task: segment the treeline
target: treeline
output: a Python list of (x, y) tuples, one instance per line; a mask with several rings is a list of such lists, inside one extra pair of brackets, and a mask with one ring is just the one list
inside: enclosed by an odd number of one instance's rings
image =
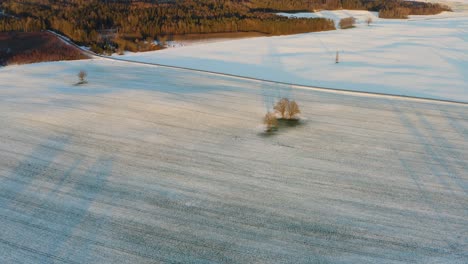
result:
[(251, 0), (251, 7), (257, 10), (261, 10), (273, 12), (283, 11), (288, 12), (326, 10), (344, 9), (357, 10), (379, 11), (379, 16), (385, 18), (407, 18), (408, 15), (431, 15), (438, 14), (444, 11), (450, 11), (450, 7), (441, 4), (422, 2), (398, 0), (284, 0), (280, 1), (274, 0)]
[(283, 0), (279, 1), (275, 0), (252, 0), (250, 1), (252, 9), (274, 12), (289, 12), (310, 11), (326, 9), (331, 10), (337, 9), (341, 8), (341, 0)]
[(38, 19), (31, 17), (16, 18), (14, 17), (0, 17), (0, 32), (18, 31), (25, 32), (33, 32), (41, 30), (46, 28), (46, 26), (43, 20)]
[(442, 5), (438, 4), (418, 2), (408, 1), (399, 2), (388, 4), (380, 9), (379, 13), (379, 17), (384, 18), (397, 18), (406, 19), (410, 15), (433, 15), (438, 14), (444, 11), (451, 11), (449, 7)]
[(50, 29), (60, 32), (78, 43), (91, 46), (97, 51), (111, 51), (121, 49), (137, 50), (157, 48), (146, 44), (154, 39), (174, 34), (236, 32), (256, 32), (273, 35), (292, 34), (335, 29), (333, 21), (328, 19), (320, 18), (307, 19), (303, 18), (290, 19), (269, 13), (252, 10), (249, 2), (243, 1), (205, 0), (163, 1), (110, 1), (92, 0), (88, 1), (80, 0), (65, 1), (61, 0), (27, 0), (19, 2), (15, 0), (4, 0), (1, 9), (19, 18), (0, 18), (0, 31), (31, 31), (43, 29)]
[(21, 31), (28, 32), (49, 29), (62, 33), (79, 44), (90, 46), (97, 52), (111, 52), (124, 49), (135, 51), (161, 48), (153, 45), (153, 39), (162, 39), (167, 35), (198, 33), (255, 32), (273, 35), (283, 35), (336, 29), (332, 20), (321, 18), (287, 18), (275, 15), (271, 11), (287, 11), (333, 9), (358, 9), (380, 11), (383, 17), (404, 17), (410, 14), (433, 14), (446, 10), (443, 6), (435, 4), (393, 0), (232, 0), (73, 0), (0, 0), (0, 10), (4, 10), (8, 16), (0, 16), (0, 31)]

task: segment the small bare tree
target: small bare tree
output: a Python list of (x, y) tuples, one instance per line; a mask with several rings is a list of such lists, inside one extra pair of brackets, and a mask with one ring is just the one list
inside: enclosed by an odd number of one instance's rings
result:
[(265, 115), (264, 119), (264, 123), (266, 126), (266, 131), (269, 132), (274, 130), (277, 129), (278, 125), (278, 121), (276, 117), (275, 113), (271, 112), (269, 112)]
[(370, 26), (371, 23), (373, 23), (373, 21), (372, 17), (368, 17), (366, 20), (367, 25)]
[(280, 114), (283, 119), (285, 117), (285, 113), (288, 107), (289, 101), (287, 98), (282, 98), (281, 100), (277, 102), (278, 103), (274, 106), (274, 110)]
[(300, 113), (300, 110), (298, 105), (295, 101), (291, 100), (293, 101), (289, 101), (289, 103), (287, 107), (287, 111), (289, 119), (291, 119), (295, 117), (296, 115)]
[(78, 73), (79, 83), (79, 84), (83, 84), (87, 82), (86, 79), (87, 75), (86, 71), (82, 70)]

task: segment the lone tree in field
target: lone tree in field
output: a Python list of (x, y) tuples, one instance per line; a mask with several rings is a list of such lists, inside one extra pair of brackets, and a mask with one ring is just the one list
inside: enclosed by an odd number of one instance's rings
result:
[(273, 131), (273, 130), (277, 129), (278, 125), (278, 121), (276, 117), (275, 113), (271, 112), (268, 112), (265, 116), (263, 121), (266, 126), (266, 131), (269, 132)]
[(296, 115), (300, 113), (299, 107), (297, 103), (293, 100), (290, 101), (290, 100), (286, 98), (282, 98), (281, 100), (277, 102), (274, 108), (275, 111), (280, 114), (283, 119), (291, 119), (295, 117)]
[(348, 17), (340, 20), (339, 25), (341, 29), (353, 28), (355, 26), (356, 20), (354, 17)]
[(87, 75), (86, 71), (81, 70), (78, 74), (79, 82), (78, 84), (83, 84), (87, 82), (86, 79)]
[(281, 100), (277, 102), (278, 103), (274, 106), (274, 110), (280, 114), (283, 119), (285, 116), (285, 114), (289, 104), (289, 100), (286, 98), (282, 98)]
[(300, 110), (298, 104), (294, 101), (289, 101), (289, 102), (287, 106), (287, 111), (289, 119), (293, 119), (296, 115), (300, 113)]
[(373, 19), (370, 17), (369, 16), (366, 20), (367, 25), (370, 26), (371, 23), (373, 23)]

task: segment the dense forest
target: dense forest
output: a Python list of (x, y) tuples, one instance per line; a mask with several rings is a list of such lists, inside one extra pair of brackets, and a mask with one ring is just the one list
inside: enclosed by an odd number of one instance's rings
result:
[[(446, 9), (442, 6), (428, 3), (407, 2), (396, 0), (284, 0), (144, 0), (137, 1), (129, 0), (0, 0), (1, 9), (0, 18), (0, 32), (13, 31), (33, 32), (46, 29), (50, 29), (61, 33), (78, 43), (90, 46), (97, 52), (121, 50), (126, 49), (131, 51), (154, 49), (159, 47), (147, 44), (156, 39), (163, 42), (169, 35), (194, 33), (245, 32), (258, 32), (271, 35), (292, 34), (335, 29), (334, 21), (323, 18), (288, 18), (275, 15), (272, 11), (291, 11), (347, 8), (352, 9), (383, 10), (386, 17), (391, 17), (395, 10), (403, 10), (403, 15), (407, 14), (438, 13)], [(395, 17), (401, 17), (400, 11)]]
[(450, 9), (446, 6), (440, 4), (414, 1), (392, 0), (280, 0), (282, 1), (274, 0), (250, 0), (252, 9), (274, 12), (279, 11), (291, 12), (304, 11), (331, 10), (342, 9), (378, 11), (387, 10), (399, 9), (403, 8), (408, 10), (408, 15), (430, 15), (437, 14), (443, 11), (449, 11)]

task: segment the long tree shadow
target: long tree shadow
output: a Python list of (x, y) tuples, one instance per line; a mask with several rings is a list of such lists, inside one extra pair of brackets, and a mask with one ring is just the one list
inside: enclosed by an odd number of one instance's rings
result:
[[(72, 238), (77, 229), (85, 222), (90, 213), (89, 209), (104, 187), (111, 172), (113, 159), (103, 156), (97, 159), (89, 169), (80, 173), (79, 167), (83, 162), (83, 158), (79, 157), (73, 160), (70, 165), (54, 163), (56, 159), (62, 155), (70, 141), (68, 137), (55, 136), (47, 139), (26, 156), (6, 177), (0, 178), (0, 208), (2, 212), (2, 217), (6, 217), (39, 233), (46, 229), (49, 235), (43, 239), (42, 245), (33, 245), (31, 241), (24, 241), (23, 245), (27, 247), (36, 248), (39, 263), (49, 263), (55, 259), (67, 259), (71, 253), (79, 263), (85, 263), (91, 252), (91, 245), (77, 246)], [(98, 227), (99, 223), (93, 223), (92, 227), (85, 230), (89, 232), (87, 239), (95, 240), (99, 233)], [(67, 166), (61, 170), (56, 166)], [(101, 216), (98, 221), (106, 221)], [(41, 192), (36, 192), (39, 187)], [(27, 235), (19, 233), (20, 236)]]
[(448, 174), (449, 178), (453, 180), (461, 189), (465, 194), (468, 194), (468, 185), (452, 167), (448, 165), (447, 159), (443, 157), (443, 153), (445, 156), (454, 157), (455, 163), (463, 168), (468, 168), (465, 162), (465, 157), (460, 156), (460, 154), (452, 150), (456, 148), (445, 138), (438, 135), (434, 128), (431, 124), (418, 110), (414, 109), (414, 111), (419, 120), (426, 128), (430, 133), (430, 135), (433, 141), (444, 148), (444, 151), (435, 151), (430, 147), (430, 153), (433, 160), (437, 162), (444, 171)]
[[(75, 246), (72, 238), (74, 233), (78, 230), (81, 224), (85, 224), (87, 216), (90, 214), (89, 209), (93, 203), (98, 197), (105, 186), (108, 178), (112, 172), (113, 160), (108, 157), (100, 157), (88, 170), (81, 174), (80, 178), (73, 187), (70, 193), (76, 197), (72, 197), (68, 196), (69, 199), (61, 200), (65, 208), (65, 213), (73, 217), (62, 220), (63, 227), (60, 231), (61, 235), (48, 245), (48, 254), (55, 255), (73, 255), (74, 259), (80, 262), (85, 262), (91, 251), (91, 245), (87, 244), (85, 248)], [(93, 230), (88, 230), (88, 234), (87, 239), (94, 241), (100, 232), (96, 228), (103, 223), (95, 223)], [(99, 218), (101, 222), (104, 221), (104, 218)]]
[[(433, 147), (427, 139), (419, 129), (410, 121), (409, 117), (398, 108), (393, 105), (395, 113), (398, 113), (401, 122), (404, 126), (418, 142), (423, 148), (425, 152), (432, 160), (436, 162), (440, 166), (437, 166), (432, 163), (429, 165), (433, 174), (437, 177), (439, 182), (453, 194), (454, 192), (452, 186), (443, 176), (442, 170), (446, 173), (452, 178), (458, 178), (458, 174), (450, 167), (446, 160), (442, 159), (439, 153)], [(432, 134), (431, 138), (436, 139), (433, 133), (433, 129), (428, 122), (421, 114), (416, 112), (416, 116), (421, 120), (428, 130), (432, 130)], [(439, 138), (438, 143), (442, 146), (446, 148), (450, 148), (451, 146), (448, 142)], [(466, 185), (462, 184), (458, 185), (462, 190), (463, 192), (467, 193)], [(414, 109), (412, 106), (409, 107)], [(456, 182), (459, 184), (461, 182)]]
[(69, 138), (62, 136), (55, 136), (47, 139), (33, 150), (30, 154), (24, 157), (14, 169), (10, 172), (8, 176), (0, 181), (0, 189), (3, 194), (3, 196), (8, 198), (1, 203), (0, 202), (0, 207), (5, 209), (9, 207), (11, 202), (16, 200), (18, 196), (22, 195), (22, 192), (31, 186), (32, 182), (37, 179), (43, 177), (47, 177), (47, 171), (51, 168), (53, 160), (62, 153), (69, 142)]
[[(434, 210), (437, 220), (440, 224), (444, 226), (444, 230), (448, 231), (449, 228), (442, 214), (442, 209), (440, 206), (430, 194), (430, 192), (425, 185), (426, 185), (423, 179), (419, 176), (417, 172), (409, 162), (404, 158), (400, 156), (397, 149), (392, 149), (396, 154), (401, 165), (406, 173), (411, 179), (415, 185), (423, 202), (428, 206)], [(432, 149), (430, 149), (428, 143), (421, 133), (413, 124), (406, 114), (401, 111), (398, 107), (392, 104), (394, 112), (397, 113), (403, 126), (409, 131), (413, 138), (415, 138), (424, 148), (426, 152), (433, 153)], [(442, 181), (444, 186), (448, 187), (450, 192), (453, 193), (453, 191), (447, 183), (447, 182), (438, 176), (439, 180)], [(431, 169), (435, 174), (439, 174), (439, 169), (435, 166), (431, 164)], [(446, 241), (448, 247), (451, 247), (450, 243)]]
[[(464, 138), (467, 143), (468, 141), (468, 129), (464, 127), (463, 122), (464, 121), (466, 117), (467, 116), (463, 116), (460, 114), (459, 116), (455, 116), (452, 114), (449, 115), (447, 111), (444, 111), (440, 110), (440, 113), (447, 119), (449, 124), (460, 136)], [(463, 120), (463, 121), (459, 121), (455, 119)]]
[[(411, 136), (416, 139), (423, 148), (426, 154), (433, 160), (439, 164), (439, 167), (429, 162), (430, 170), (434, 173), (432, 173), (453, 197), (456, 201), (457, 197), (452, 187), (443, 176), (441, 172), (441, 168), (451, 171), (448, 164), (440, 158), (421, 131), (416, 127), (407, 115), (391, 102), (390, 102), (395, 113), (397, 113), (402, 125), (409, 131)], [(430, 195), (430, 191), (426, 188), (423, 179), (418, 174), (416, 170), (412, 168), (411, 164), (398, 154), (398, 149), (393, 149), (397, 156), (401, 164), (416, 186), (425, 204), (434, 210), (438, 223), (444, 227), (445, 232), (454, 232), (450, 228), (445, 218), (442, 214), (443, 212), (443, 208), (441, 204), (436, 202), (436, 200)], [(452, 241), (444, 240), (447, 244), (448, 248), (455, 251), (462, 247), (460, 244), (455, 245)], [(463, 211), (464, 215), (466, 215), (466, 210)]]
[(281, 133), (287, 133), (288, 130), (291, 129), (302, 126), (306, 125), (306, 121), (302, 119), (292, 119), (281, 118), (277, 119), (278, 123), (277, 127), (272, 129), (263, 131), (258, 133), (259, 136), (262, 137), (266, 138), (271, 137), (277, 135)]

